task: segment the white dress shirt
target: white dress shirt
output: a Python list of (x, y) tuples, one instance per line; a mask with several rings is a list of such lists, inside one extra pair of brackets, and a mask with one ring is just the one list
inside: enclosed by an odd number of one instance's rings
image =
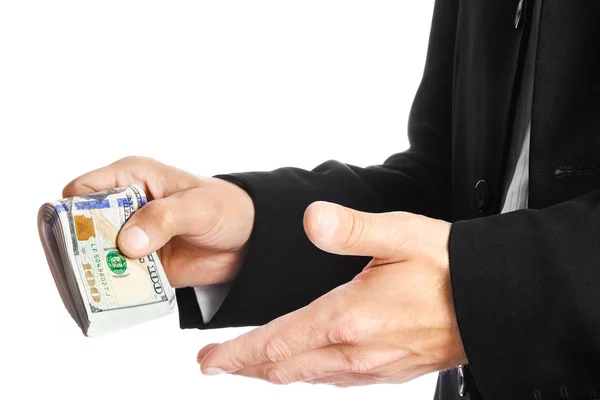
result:
[(538, 37), (542, 0), (535, 0), (527, 53), (523, 70), (522, 84), (520, 90), (514, 124), (513, 134), (511, 140), (510, 151), (507, 162), (506, 181), (504, 192), (502, 213), (528, 208), (529, 180), (529, 166), (532, 104)]

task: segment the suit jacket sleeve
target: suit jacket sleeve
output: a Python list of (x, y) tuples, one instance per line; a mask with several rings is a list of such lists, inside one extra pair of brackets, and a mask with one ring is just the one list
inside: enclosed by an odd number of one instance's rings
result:
[(428, 53), (423, 78), (411, 110), (408, 129), (410, 147), (407, 151), (393, 155), (381, 165), (363, 168), (329, 160), (311, 171), (292, 168), (284, 168), (269, 172), (253, 172), (218, 176), (239, 185), (249, 193), (255, 205), (255, 221), (246, 261), (220, 309), (208, 323), (204, 323), (192, 288), (177, 290), (181, 328), (214, 328), (263, 324), (281, 315), (302, 307), (333, 288), (350, 280), (367, 264), (368, 259), (330, 255), (316, 248), (306, 237), (303, 227), (303, 214), (309, 204), (318, 200), (330, 201), (364, 211), (377, 212), (404, 210), (439, 218), (449, 218), (451, 203), (451, 130), (453, 62), (457, 7), (457, 0), (437, 0), (435, 6)]
[(594, 399), (600, 397), (600, 391), (594, 395), (593, 385), (600, 389), (600, 189), (580, 197), (542, 210), (523, 210), (501, 215), (454, 223), (451, 229), (449, 248), (451, 279), (459, 328), (476, 385), (485, 399)]

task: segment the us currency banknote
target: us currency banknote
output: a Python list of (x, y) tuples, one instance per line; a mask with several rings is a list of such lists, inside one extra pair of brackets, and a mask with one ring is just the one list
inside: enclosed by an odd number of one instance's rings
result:
[(139, 186), (129, 186), (51, 202), (41, 205), (38, 215), (38, 230), (51, 272), (65, 307), (86, 336), (97, 336), (171, 313), (175, 303), (174, 291), (169, 284), (158, 256), (154, 253), (139, 259), (129, 259), (120, 252), (116, 244), (118, 232), (130, 216), (146, 203), (146, 196)]

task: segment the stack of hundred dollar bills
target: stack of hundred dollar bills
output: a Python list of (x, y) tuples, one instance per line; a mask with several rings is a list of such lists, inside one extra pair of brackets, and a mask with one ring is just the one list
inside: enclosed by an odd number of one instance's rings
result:
[(46, 203), (39, 209), (38, 226), (40, 237), (52, 275), (65, 306), (86, 336), (97, 336), (171, 313), (175, 303), (173, 290), (169, 284), (158, 256), (154, 253), (139, 259), (128, 259), (117, 249), (116, 240), (119, 230), (131, 215), (146, 203), (146, 197), (141, 187), (130, 186)]

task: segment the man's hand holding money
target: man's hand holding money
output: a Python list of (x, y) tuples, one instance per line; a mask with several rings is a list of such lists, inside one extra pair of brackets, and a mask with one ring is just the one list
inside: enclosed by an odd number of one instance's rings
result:
[(201, 177), (163, 164), (151, 159), (138, 157), (128, 157), (75, 179), (64, 188), (62, 196), (66, 198), (134, 184), (138, 185), (146, 192), (149, 202), (132, 216), (122, 228), (117, 240), (119, 248), (126, 256), (133, 258), (141, 257), (156, 251), (159, 256), (172, 287), (189, 287), (230, 282), (235, 278), (243, 262), (247, 242), (253, 227), (254, 211), (252, 200), (246, 192), (234, 184), (215, 178)]

